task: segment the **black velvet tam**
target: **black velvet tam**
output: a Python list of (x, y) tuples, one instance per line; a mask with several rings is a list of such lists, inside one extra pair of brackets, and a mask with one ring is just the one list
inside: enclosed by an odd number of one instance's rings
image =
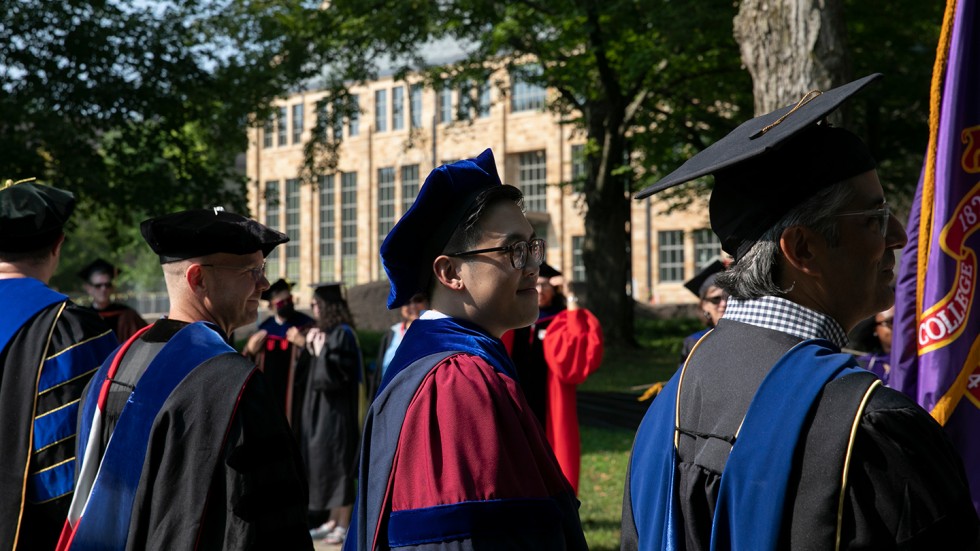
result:
[(235, 213), (227, 212), (221, 207), (188, 210), (146, 220), (141, 223), (141, 233), (151, 248), (160, 258), (161, 264), (218, 253), (243, 255), (261, 250), (265, 257), (277, 246), (290, 240), (287, 236), (256, 221)]
[(74, 196), (71, 192), (29, 181), (14, 182), (10, 180), (0, 185), (0, 251), (9, 252), (24, 252), (36, 250), (54, 243), (62, 233), (65, 224), (73, 212), (76, 201)]

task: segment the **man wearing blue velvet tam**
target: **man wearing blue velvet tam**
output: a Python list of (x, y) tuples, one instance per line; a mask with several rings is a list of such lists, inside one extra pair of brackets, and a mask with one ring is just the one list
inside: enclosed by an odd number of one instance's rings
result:
[(367, 417), (362, 442), (357, 502), (345, 550), (370, 550), (398, 547), (434, 549), (586, 549), (574, 495), (550, 449), (543, 429), (532, 413), (515, 377), (516, 371), (499, 337), (507, 330), (529, 325), (538, 317), (536, 280), (545, 252), (545, 241), (536, 237), (522, 210), (522, 193), (517, 189), (500, 183), (490, 149), (476, 158), (439, 167), (429, 175), (415, 202), (389, 234), (380, 250), (392, 286), (387, 307), (396, 309), (421, 291), (431, 296), (431, 309), (411, 325), (387, 370)]

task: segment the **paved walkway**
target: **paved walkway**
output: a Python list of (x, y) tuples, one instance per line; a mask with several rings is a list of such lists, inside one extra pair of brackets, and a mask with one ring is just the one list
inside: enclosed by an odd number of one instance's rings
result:
[(329, 545), (321, 541), (314, 541), (314, 549), (317, 551), (340, 551), (342, 545)]

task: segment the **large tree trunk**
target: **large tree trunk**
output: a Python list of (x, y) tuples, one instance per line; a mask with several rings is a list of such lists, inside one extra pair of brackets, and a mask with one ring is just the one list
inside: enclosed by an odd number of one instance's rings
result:
[[(628, 228), (630, 208), (625, 175), (616, 175), (612, 172), (620, 166), (626, 152), (625, 139), (621, 133), (607, 130), (617, 128), (623, 117), (606, 114), (588, 122), (589, 137), (601, 145), (596, 158), (588, 159), (589, 175), (585, 188), (586, 193), (585, 234), (582, 255), (588, 274), (586, 288), (588, 301), (587, 306), (599, 319), (607, 343), (633, 345), (633, 301), (628, 291), (631, 268), (630, 237)], [(594, 117), (599, 114), (590, 108), (590, 114)]]
[(739, 11), (734, 20), (734, 36), (739, 45), (742, 59), (753, 79), (754, 107), (757, 115), (797, 102), (805, 92), (815, 89), (826, 90), (847, 81), (845, 34), (842, 2), (838, 0), (742, 0)]

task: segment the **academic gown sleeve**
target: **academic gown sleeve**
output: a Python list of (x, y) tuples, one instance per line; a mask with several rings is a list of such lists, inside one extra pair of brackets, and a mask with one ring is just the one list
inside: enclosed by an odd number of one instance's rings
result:
[(980, 549), (977, 514), (973, 508), (961, 459), (939, 425), (925, 412), (904, 395), (889, 389), (879, 389), (863, 417), (855, 445), (842, 530), (842, 549), (878, 549), (895, 545), (897, 549)]
[(577, 493), (580, 468), (580, 444), (576, 394), (576, 386), (585, 381), (588, 376), (600, 366), (603, 354), (603, 335), (597, 318), (587, 309), (561, 311), (549, 325), (543, 344), (544, 356), (548, 365), (548, 393), (547, 438), (554, 451), (562, 470)]
[(578, 505), (547, 444), (544, 433), (528, 407), (515, 380), (500, 373), (481, 358), (460, 354), (445, 359), (424, 378), (408, 408), (396, 451), (390, 483), (391, 509), (388, 529), (389, 545), (431, 549), (587, 549), (577, 511)]

